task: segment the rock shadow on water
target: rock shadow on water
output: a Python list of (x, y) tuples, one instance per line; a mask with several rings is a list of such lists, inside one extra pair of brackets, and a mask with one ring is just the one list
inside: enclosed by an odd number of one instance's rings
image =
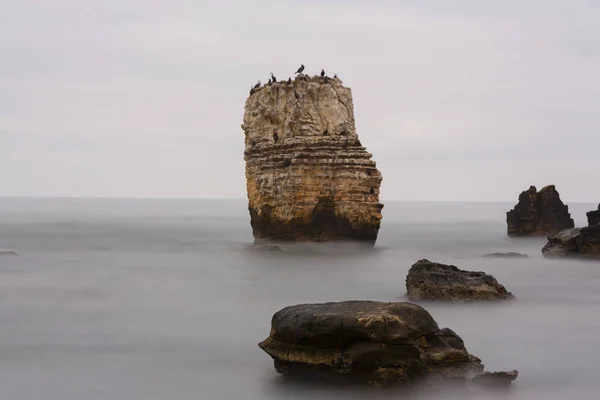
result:
[(461, 379), (451, 379), (441, 380), (429, 377), (413, 382), (408, 382), (398, 386), (366, 386), (347, 377), (324, 375), (308, 375), (303, 376), (293, 375), (294, 376), (277, 375), (268, 380), (268, 385), (282, 398), (302, 398), (309, 393), (315, 399), (337, 398), (354, 399), (383, 399), (440, 400), (494, 400), (513, 399), (518, 392), (518, 386), (514, 383), (507, 385), (479, 385), (475, 380)]
[(374, 247), (370, 244), (359, 241), (346, 240), (342, 240), (330, 242), (305, 242), (285, 241), (257, 240), (246, 247), (247, 250), (259, 254), (263, 254), (282, 255), (298, 257), (312, 257), (316, 256), (323, 257), (335, 257), (352, 255), (353, 256), (370, 256), (379, 253), (382, 249)]

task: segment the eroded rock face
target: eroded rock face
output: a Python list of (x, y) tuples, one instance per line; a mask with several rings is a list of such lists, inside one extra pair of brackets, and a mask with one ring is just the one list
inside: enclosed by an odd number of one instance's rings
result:
[(379, 203), (379, 193), (382, 177), (371, 157), (359, 141), (355, 126), (351, 91), (336, 78), (299, 76), (290, 84), (280, 82), (258, 88), (246, 101), (244, 118), (246, 175), (251, 223), (255, 239), (310, 241), (321, 241), (351, 239), (375, 243), (380, 225), (382, 204)]
[(600, 203), (597, 210), (593, 210), (586, 213), (587, 218), (588, 222), (588, 226), (592, 226), (600, 224)]
[(547, 258), (568, 257), (576, 257), (600, 259), (600, 224), (588, 227), (567, 229), (556, 234), (548, 236), (548, 243), (542, 249), (543, 256)]
[(507, 232), (508, 236), (544, 236), (556, 233), (568, 228), (574, 228), (574, 222), (570, 215), (568, 208), (560, 199), (559, 193), (556, 190), (554, 185), (550, 185), (543, 188), (538, 192), (534, 185), (520, 194), (518, 204), (511, 210), (507, 214)]
[(273, 358), (276, 371), (288, 375), (342, 375), (357, 381), (375, 384), (397, 384), (428, 375), (433, 375), (448, 378), (469, 377), (483, 371), (483, 366), (478, 358), (468, 353), (461, 338), (449, 328), (440, 329), (430, 314), (420, 306), (403, 302), (387, 303), (372, 301), (347, 301), (331, 303), (294, 305), (283, 309), (273, 315), (270, 336), (258, 345)]
[(438, 300), (451, 301), (492, 300), (505, 300), (514, 298), (512, 294), (492, 276), (481, 272), (467, 271), (459, 269), (455, 266), (438, 263), (423, 259), (412, 265), (406, 279), (407, 295), (410, 300)]

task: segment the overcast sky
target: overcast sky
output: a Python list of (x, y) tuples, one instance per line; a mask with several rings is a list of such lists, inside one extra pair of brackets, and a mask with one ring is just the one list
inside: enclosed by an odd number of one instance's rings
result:
[(245, 198), (242, 119), (244, 103), (251, 85), (258, 79), (267, 80), (270, 72), (285, 80), (304, 62), (308, 73), (335, 72), (353, 91), (357, 132), (383, 173), (382, 200), (513, 200), (530, 185), (555, 184), (565, 201), (600, 202), (600, 0), (457, 0), (373, 1), (161, 0), (0, 0), (0, 196), (47, 196)]

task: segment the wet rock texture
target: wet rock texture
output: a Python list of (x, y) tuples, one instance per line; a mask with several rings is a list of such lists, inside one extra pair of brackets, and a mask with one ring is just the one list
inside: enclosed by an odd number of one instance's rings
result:
[(547, 258), (574, 257), (600, 259), (600, 224), (588, 227), (567, 229), (556, 234), (548, 236), (548, 242), (542, 249), (543, 256)]
[(531, 186), (528, 190), (520, 193), (518, 204), (511, 210), (507, 214), (507, 232), (508, 236), (544, 236), (556, 233), (565, 229), (574, 227), (574, 222), (570, 215), (568, 208), (560, 199), (559, 193), (556, 190), (554, 185), (550, 185), (544, 187), (538, 192), (535, 186)]
[(593, 210), (586, 213), (587, 218), (588, 222), (588, 226), (592, 226), (600, 224), (600, 203), (597, 210)]
[(492, 276), (481, 272), (467, 271), (459, 269), (455, 266), (438, 263), (423, 259), (412, 265), (406, 279), (407, 295), (410, 300), (439, 300), (459, 302), (477, 300), (505, 300), (514, 298), (512, 294)]
[(282, 82), (259, 87), (246, 100), (244, 118), (246, 175), (251, 223), (255, 239), (310, 241), (323, 241), (349, 239), (375, 243), (380, 225), (382, 205), (378, 202), (382, 177), (370, 155), (362, 145), (356, 132), (351, 91), (338, 78), (299, 76), (289, 84)]
[(280, 374), (307, 376), (344, 376), (356, 381), (378, 385), (402, 383), (425, 376), (452, 378), (469, 377), (483, 372), (483, 366), (478, 358), (468, 353), (461, 338), (449, 328), (440, 329), (430, 314), (418, 305), (402, 302), (387, 303), (371, 301), (346, 301), (331, 303), (294, 305), (283, 309), (273, 315), (270, 336), (258, 345), (274, 359), (275, 368)]

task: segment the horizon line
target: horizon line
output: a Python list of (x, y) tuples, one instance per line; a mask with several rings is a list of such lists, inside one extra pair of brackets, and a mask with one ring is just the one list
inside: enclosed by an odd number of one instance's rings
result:
[[(239, 197), (136, 197), (114, 196), (22, 196), (0, 195), (0, 199), (36, 199), (40, 200), (44, 199), (53, 200), (212, 200), (217, 201), (221, 200), (242, 201), (247, 201), (247, 198)], [(435, 200), (413, 199), (380, 199), (381, 202), (409, 202), (432, 203), (509, 203), (513, 202), (517, 203), (519, 199), (515, 200)], [(592, 204), (595, 202), (585, 201), (569, 201), (569, 203), (584, 204), (588, 203)]]

